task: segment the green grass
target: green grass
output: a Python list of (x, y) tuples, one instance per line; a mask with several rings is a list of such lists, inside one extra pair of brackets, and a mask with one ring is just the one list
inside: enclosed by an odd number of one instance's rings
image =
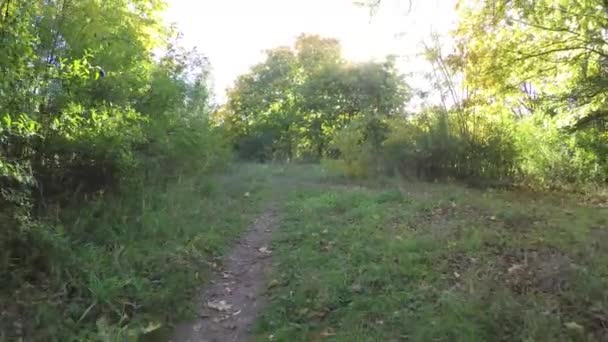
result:
[(42, 260), (52, 265), (50, 272), (39, 275), (34, 274), (12, 275), (21, 277), (21, 284), (15, 293), (4, 293), (0, 298), (3, 309), (2, 322), (12, 322), (9, 326), (0, 323), (0, 341), (12, 340), (25, 331), (28, 340), (52, 341), (93, 340), (119, 341), (124, 339), (133, 340), (151, 330), (163, 333), (171, 330), (170, 323), (192, 316), (197, 290), (207, 281), (211, 271), (227, 248), (258, 213), (268, 194), (269, 173), (260, 165), (236, 165), (233, 170), (217, 176), (201, 175), (184, 176), (167, 184), (151, 181), (137, 190), (106, 196), (102, 199), (82, 205), (77, 209), (60, 211), (60, 217), (49, 218), (39, 228), (43, 238), (34, 246), (46, 246), (39, 251)]
[(261, 341), (488, 341), (511, 340), (542, 341), (588, 341), (608, 339), (608, 210), (581, 204), (566, 195), (474, 190), (457, 185), (398, 181), (390, 178), (361, 182), (348, 181), (318, 165), (269, 165), (235, 164), (230, 172), (218, 176), (194, 175), (163, 185), (153, 182), (135, 192), (112, 195), (61, 214), (38, 227), (41, 239), (29, 253), (54, 266), (45, 274), (13, 274), (12, 279), (22, 280), (17, 292), (0, 295), (2, 310), (0, 341), (13, 339), (19, 329), (31, 332), (27, 340), (61, 341), (84, 340), (134, 340), (136, 335), (144, 335), (143, 341), (165, 341), (172, 323), (192, 316), (198, 288), (207, 282), (212, 271), (231, 244), (258, 213), (272, 202), (280, 206), (282, 221), (273, 241), (274, 270), (270, 277), (269, 303), (259, 318), (254, 334)]
[(566, 196), (476, 190), (450, 184), (402, 183), (386, 179), (379, 184), (359, 185), (327, 176), (322, 169), (301, 167), (284, 171), (283, 178), (307, 176), (307, 181), (301, 184), (294, 180), (295, 191), (290, 192), (283, 210), (283, 222), (274, 242), (275, 269), (271, 281), (282, 285), (270, 289), (270, 303), (258, 323), (256, 333), (259, 340), (292, 341), (485, 341), (516, 340), (534, 341), (565, 340), (583, 341), (608, 339), (608, 210), (580, 205)]

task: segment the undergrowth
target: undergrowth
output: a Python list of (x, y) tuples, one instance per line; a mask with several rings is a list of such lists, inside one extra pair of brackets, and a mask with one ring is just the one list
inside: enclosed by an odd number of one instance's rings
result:
[(241, 166), (224, 175), (192, 174), (169, 182), (152, 179), (127, 192), (112, 194), (97, 200), (57, 212), (55, 217), (51, 209), (47, 218), (34, 224), (32, 236), (39, 239), (29, 251), (31, 257), (39, 254), (39, 262), (48, 263), (49, 272), (15, 269), (9, 278), (2, 279), (12, 284), (3, 284), (15, 292), (2, 292), (0, 299), (2, 310), (0, 341), (18, 339), (46, 341), (99, 340), (109, 341), (136, 340), (140, 336), (167, 329), (171, 323), (193, 314), (192, 302), (197, 289), (207, 281), (208, 273), (217, 263), (225, 248), (243, 229), (257, 210), (263, 191), (265, 176), (258, 168)]

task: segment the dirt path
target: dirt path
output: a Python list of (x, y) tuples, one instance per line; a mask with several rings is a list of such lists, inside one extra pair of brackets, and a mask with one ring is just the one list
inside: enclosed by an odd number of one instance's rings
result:
[(194, 321), (177, 325), (174, 336), (168, 341), (175, 342), (214, 342), (247, 341), (254, 321), (265, 300), (263, 295), (266, 288), (266, 279), (265, 275), (271, 264), (270, 257), (271, 253), (269, 245), (273, 228), (277, 226), (279, 219), (277, 209), (271, 206), (259, 217), (253, 223), (227, 256), (224, 261), (223, 269), (219, 272), (202, 293), (198, 310), (198, 318)]

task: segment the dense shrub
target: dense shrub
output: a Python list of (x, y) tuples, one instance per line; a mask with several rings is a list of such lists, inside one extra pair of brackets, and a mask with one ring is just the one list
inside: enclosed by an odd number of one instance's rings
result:
[(383, 141), (386, 139), (389, 132), (389, 127), (385, 119), (372, 116), (360, 116), (354, 119), (343, 128), (335, 133), (331, 143), (328, 155), (334, 158), (339, 158), (340, 162), (330, 162), (326, 159), (325, 163), (333, 165), (337, 170), (341, 170), (347, 177), (363, 177), (383, 173), (386, 166), (382, 159)]
[[(499, 126), (491, 123), (482, 117), (475, 117), (475, 130), (467, 129), (468, 122), (462, 122), (463, 116), (435, 109), (407, 118), (397, 118), (389, 121), (388, 135), (382, 143), (382, 157), (385, 171), (396, 171), (405, 175), (429, 179), (444, 178), (448, 177), (466, 180), (503, 180), (514, 176), (516, 157), (513, 135), (508, 123), (503, 123)], [(474, 120), (470, 115), (465, 120)]]
[(244, 160), (250, 160), (262, 162), (270, 160), (273, 158), (273, 133), (264, 131), (255, 135), (244, 136), (238, 139), (236, 143), (236, 150), (240, 158)]
[(592, 185), (597, 184), (605, 184), (608, 180), (608, 138), (598, 130), (579, 131), (574, 133), (559, 128), (552, 119), (542, 118), (531, 118), (518, 125), (517, 146), (520, 161), (519, 165), (523, 182), (529, 185), (545, 188), (557, 188), (570, 187), (582, 184)]
[(355, 121), (336, 133), (332, 145), (338, 152), (338, 162), (329, 163), (349, 177), (369, 176), (380, 172), (399, 173), (406, 176), (433, 180), (449, 178), (458, 179), (477, 186), (503, 186), (522, 185), (535, 188), (565, 188), (583, 184), (606, 184), (608, 172), (608, 147), (606, 135), (596, 129), (573, 132), (558, 127), (553, 119), (539, 115), (521, 120), (490, 115), (466, 114), (432, 109), (409, 117), (387, 119), (388, 128), (379, 148), (366, 138), (366, 133), (369, 129), (361, 120)]

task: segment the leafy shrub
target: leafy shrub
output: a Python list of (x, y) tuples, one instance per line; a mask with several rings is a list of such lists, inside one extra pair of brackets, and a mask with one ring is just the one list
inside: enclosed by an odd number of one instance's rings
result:
[(341, 163), (333, 163), (334, 168), (342, 169), (342, 172), (348, 177), (363, 177), (372, 175), (380, 172), (380, 159), (378, 155), (387, 130), (386, 126), (381, 120), (371, 117), (361, 117), (354, 120), (336, 133), (330, 146), (338, 153)]
[(356, 177), (368, 176), (379, 170), (398, 172), (403, 175), (428, 179), (454, 178), (462, 180), (477, 186), (507, 186), (518, 184), (538, 188), (560, 188), (583, 184), (606, 184), (608, 171), (608, 135), (600, 129), (589, 129), (573, 132), (557, 126), (554, 119), (539, 115), (517, 121), (512, 118), (492, 115), (453, 112), (431, 109), (411, 117), (401, 117), (388, 120), (388, 129), (379, 147), (375, 147), (365, 136), (369, 129), (364, 120), (355, 121), (337, 133), (332, 146), (338, 150), (340, 162), (334, 164), (334, 168), (341, 168), (344, 175)]
[(229, 146), (223, 137), (219, 129), (210, 126), (208, 119), (205, 115), (183, 118), (178, 115), (174, 115), (162, 121), (153, 121), (146, 125), (148, 136), (147, 144), (143, 151), (147, 172), (158, 171), (168, 177), (174, 177), (179, 174), (206, 173), (220, 169), (226, 165), (230, 158)]
[(434, 178), (455, 175), (456, 160), (461, 153), (462, 145), (450, 131), (448, 119), (446, 113), (439, 111), (425, 113), (413, 119), (399, 118), (391, 122), (389, 135), (383, 143), (384, 150), (383, 157), (388, 168), (407, 175), (425, 178)]
[(259, 134), (241, 137), (237, 142), (236, 149), (240, 158), (246, 160), (253, 160), (263, 162), (272, 159), (272, 155), (273, 135), (269, 132), (263, 132)]
[[(511, 125), (507, 122), (494, 123), (482, 117), (464, 116), (436, 109), (432, 109), (410, 118), (403, 117), (393, 118), (380, 128), (376, 127), (374, 121), (369, 120), (351, 124), (346, 129), (339, 131), (334, 139), (334, 145), (340, 152), (340, 158), (344, 161), (346, 174), (361, 176), (368, 175), (370, 166), (377, 171), (398, 172), (407, 175), (421, 178), (434, 179), (447, 177), (468, 180), (503, 180), (514, 176), (517, 153), (515, 149)], [(376, 132), (376, 139), (369, 139), (369, 131)], [(474, 119), (474, 130), (462, 128), (470, 125)]]
[(84, 109), (81, 105), (72, 104), (44, 130), (44, 143), (40, 148), (34, 163), (40, 190), (43, 196), (63, 195), (67, 190), (71, 190), (71, 195), (85, 194), (116, 186), (131, 177), (136, 169), (140, 166), (140, 162), (134, 154), (135, 147), (146, 141), (142, 127), (144, 120), (140, 114), (128, 108), (110, 107)]
[(591, 184), (600, 184), (607, 182), (608, 166), (606, 158), (608, 151), (608, 138), (604, 137), (597, 131), (580, 131), (573, 134), (557, 127), (553, 119), (531, 118), (519, 124), (517, 146), (520, 156), (520, 161), (519, 165), (523, 182), (529, 185), (544, 188), (557, 188), (584, 183)]

